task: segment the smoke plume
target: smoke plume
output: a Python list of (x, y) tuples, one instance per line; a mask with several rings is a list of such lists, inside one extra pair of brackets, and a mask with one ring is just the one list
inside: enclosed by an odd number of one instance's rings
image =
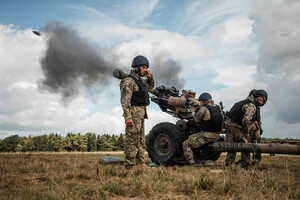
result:
[[(75, 97), (76, 97), (82, 87), (88, 88), (94, 85), (98, 87), (104, 87), (109, 85), (112, 78), (112, 72), (119, 64), (114, 61), (119, 60), (111, 51), (89, 43), (87, 39), (81, 37), (77, 31), (69, 26), (63, 25), (57, 22), (46, 23), (44, 31), (48, 37), (46, 51), (40, 62), (44, 78), (38, 81), (39, 89), (48, 91), (52, 93), (59, 93), (62, 97), (62, 102), (67, 103)], [(161, 84), (168, 86), (173, 86), (178, 88), (182, 88), (185, 82), (179, 78), (179, 74), (181, 71), (181, 66), (173, 60), (168, 57), (165, 53), (159, 53), (154, 57), (153, 62), (150, 58), (150, 69), (154, 75), (157, 86)]]
[(98, 86), (105, 86), (109, 84), (112, 72), (116, 65), (112, 60), (107, 60), (104, 56), (106, 52), (102, 49), (91, 44), (87, 40), (80, 36), (78, 32), (70, 27), (56, 22), (50, 22), (52, 23), (47, 23), (44, 29), (45, 33), (50, 36), (47, 42), (47, 48), (44, 55), (40, 61), (45, 79), (40, 80), (38, 84), (40, 89), (55, 93), (60, 93), (64, 102), (69, 101), (77, 95), (81, 85), (82, 86), (89, 87), (95, 84)]
[(163, 85), (170, 87), (175, 87), (178, 89), (182, 89), (184, 86), (185, 81), (179, 77), (180, 72), (182, 71), (182, 67), (179, 63), (172, 59), (164, 53), (160, 53), (154, 57), (152, 65), (150, 62), (150, 69), (152, 74), (154, 75), (155, 81), (156, 86)]

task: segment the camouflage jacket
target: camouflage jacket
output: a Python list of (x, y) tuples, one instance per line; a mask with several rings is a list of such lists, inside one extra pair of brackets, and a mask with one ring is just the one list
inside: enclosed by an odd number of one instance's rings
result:
[[(195, 122), (197, 123), (201, 123), (202, 119), (203, 120), (207, 121), (211, 119), (211, 116), (209, 111), (205, 106), (201, 105), (202, 106), (198, 106), (200, 107), (198, 108), (194, 117)], [(210, 101), (212, 102), (208, 102), (207, 104), (213, 106), (214, 104), (214, 102)]]
[[(125, 121), (129, 119), (136, 118), (147, 118), (146, 107), (144, 106), (131, 106), (131, 98), (133, 94), (133, 92), (135, 92), (139, 91), (139, 88), (135, 81), (131, 78), (129, 77), (125, 77), (120, 83), (121, 97), (120, 101), (123, 109), (123, 116), (125, 120)], [(147, 87), (147, 89), (152, 89), (154, 86), (154, 82), (153, 75), (151, 78), (147, 78), (144, 82)], [(130, 75), (133, 76), (139, 80), (140, 80), (139, 74), (131, 72)]]
[(244, 113), (244, 115), (242, 121), (243, 126), (245, 131), (249, 134), (257, 130), (257, 121), (253, 121), (252, 119), (256, 112), (256, 106), (254, 102), (254, 98), (255, 97), (251, 96), (246, 99), (248, 99), (252, 102), (246, 103), (248, 104), (243, 105), (242, 110)]
[[(207, 121), (211, 119), (210, 111), (203, 105), (200, 105), (195, 114), (194, 119), (196, 123), (200, 123), (203, 121), (201, 120)], [(207, 104), (207, 105), (214, 106), (215, 106), (215, 105), (213, 101), (209, 101)], [(220, 110), (223, 118), (224, 119), (223, 113), (222, 110)]]
[(252, 102), (247, 103), (242, 106), (242, 110), (244, 114), (243, 116), (242, 123), (243, 126), (241, 126), (237, 123), (233, 122), (229, 117), (225, 122), (227, 125), (234, 126), (244, 130), (247, 134), (250, 134), (259, 129), (259, 125), (257, 125), (261, 122), (257, 121), (253, 121), (252, 119), (256, 112), (256, 107), (254, 102), (254, 98), (255, 97), (251, 96), (246, 99), (248, 99)]

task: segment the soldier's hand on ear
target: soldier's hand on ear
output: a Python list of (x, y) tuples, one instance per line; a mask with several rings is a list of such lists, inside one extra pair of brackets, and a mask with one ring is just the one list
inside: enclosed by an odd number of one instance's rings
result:
[(145, 77), (150, 78), (152, 75), (150, 71), (151, 70), (147, 70), (147, 74), (146, 72)]
[(133, 125), (133, 120), (131, 119), (127, 119), (129, 120), (125, 120), (127, 121), (125, 122), (127, 126), (132, 127), (133, 127), (134, 123)]

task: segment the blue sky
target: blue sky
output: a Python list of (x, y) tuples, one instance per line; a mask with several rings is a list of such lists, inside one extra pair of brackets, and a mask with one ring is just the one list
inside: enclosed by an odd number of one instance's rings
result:
[[(51, 34), (45, 31), (48, 23), (55, 21), (59, 24), (73, 29), (77, 37), (90, 44), (91, 50), (101, 54), (103, 58), (108, 60), (115, 58), (117, 64), (111, 64), (111, 68), (118, 67), (128, 72), (133, 58), (139, 54), (145, 55), (150, 61), (150, 68), (156, 77), (157, 84), (171, 84), (187, 89), (194, 90), (198, 95), (204, 92), (210, 92), (216, 103), (223, 101), (225, 110), (229, 110), (233, 103), (246, 97), (249, 91), (254, 88), (264, 88), (269, 92), (268, 104), (262, 108), (264, 137), (300, 137), (300, 108), (298, 104), (300, 97), (300, 80), (299, 61), (300, 44), (296, 43), (300, 37), (299, 23), (300, 3), (296, 1), (280, 0), (272, 1), (244, 0), (215, 0), (161, 1), (157, 0), (147, 1), (130, 0), (70, 1), (65, 0), (57, 1), (8, 1), (0, 0), (0, 134), (0, 139), (12, 134), (27, 135), (58, 133), (63, 135), (69, 132), (94, 132), (99, 134), (108, 133), (118, 134), (124, 131), (124, 122), (119, 101), (119, 81), (114, 79), (103, 85), (96, 81), (92, 86), (86, 86), (76, 79), (79, 93), (66, 104), (62, 102), (61, 93), (39, 90), (38, 83), (44, 76), (41, 66), (41, 61), (44, 57)], [(156, 104), (152, 103), (148, 108), (149, 118), (146, 122), (146, 133), (156, 124), (163, 121), (175, 122), (177, 120), (161, 112)], [(39, 30), (42, 34), (41, 38), (32, 34), (32, 30)], [(169, 58), (176, 66), (168, 66), (164, 64)], [(167, 78), (168, 73), (173, 75), (173, 79)]]

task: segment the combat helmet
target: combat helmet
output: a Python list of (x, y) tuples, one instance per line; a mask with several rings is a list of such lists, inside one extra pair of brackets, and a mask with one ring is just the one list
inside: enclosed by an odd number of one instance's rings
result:
[(267, 102), (268, 96), (267, 92), (264, 90), (262, 89), (258, 89), (260, 90), (257, 90), (254, 94), (255, 101), (257, 101), (257, 97), (259, 96), (263, 97), (265, 101), (264, 100), (264, 104)]
[(209, 93), (205, 92), (206, 93), (202, 93), (199, 97), (198, 100), (200, 101), (201, 100), (205, 101), (212, 100), (212, 97)]
[(149, 65), (149, 62), (147, 58), (144, 56), (141, 55), (137, 56), (133, 59), (131, 67), (147, 66), (148, 69)]
[(257, 90), (258, 89), (252, 89), (249, 93), (248, 97), (252, 96), (253, 95), (254, 95)]

